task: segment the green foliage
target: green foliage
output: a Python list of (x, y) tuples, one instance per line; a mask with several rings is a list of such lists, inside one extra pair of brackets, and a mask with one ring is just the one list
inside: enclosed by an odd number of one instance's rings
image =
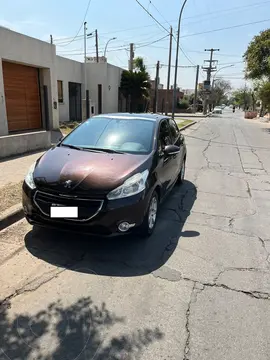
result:
[(212, 90), (211, 97), (212, 102), (214, 106), (219, 105), (223, 104), (221, 103), (226, 103), (228, 99), (227, 96), (227, 95), (231, 90), (231, 85), (229, 81), (223, 80), (222, 79), (220, 80), (215, 81), (215, 84)]
[(270, 113), (270, 82), (265, 82), (259, 87), (258, 92), (259, 98), (260, 98), (263, 104), (263, 108), (264, 106)]
[(244, 59), (246, 62), (246, 77), (253, 80), (260, 79), (264, 77), (270, 80), (270, 29), (266, 29), (268, 30), (263, 31), (258, 35), (253, 38), (249, 45), (247, 50), (244, 55)]
[(252, 107), (254, 111), (255, 110), (257, 105), (258, 96), (257, 89), (258, 89), (258, 85), (251, 89), (247, 87), (246, 86), (239, 89), (238, 89), (232, 93), (232, 104), (236, 105), (237, 106), (243, 107), (244, 109)]
[(150, 81), (150, 77), (147, 71), (142, 58), (139, 57), (134, 60), (135, 69), (134, 73), (125, 69), (122, 73), (120, 87), (120, 91), (127, 100), (130, 99), (131, 101), (131, 111), (140, 111), (143, 109), (143, 105), (142, 105), (145, 100), (149, 99), (150, 95), (151, 84)]
[(182, 101), (177, 104), (177, 108), (180, 109), (184, 109), (182, 110), (188, 109), (189, 105), (189, 102), (186, 100), (184, 100)]
[(123, 94), (126, 99), (130, 95), (135, 98), (148, 98), (149, 96), (149, 91), (151, 87), (148, 74), (144, 72), (131, 72), (125, 69), (122, 73), (120, 88), (120, 90)]
[(144, 65), (144, 61), (142, 57), (138, 57), (134, 59), (134, 65), (135, 69), (142, 72), (146, 72), (146, 66)]

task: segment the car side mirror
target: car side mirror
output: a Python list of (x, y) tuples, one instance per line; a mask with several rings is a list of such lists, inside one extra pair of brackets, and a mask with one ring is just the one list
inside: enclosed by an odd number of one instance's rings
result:
[(166, 156), (170, 156), (178, 154), (180, 151), (180, 147), (179, 147), (175, 145), (167, 145), (167, 147), (166, 145), (164, 149), (164, 153)]

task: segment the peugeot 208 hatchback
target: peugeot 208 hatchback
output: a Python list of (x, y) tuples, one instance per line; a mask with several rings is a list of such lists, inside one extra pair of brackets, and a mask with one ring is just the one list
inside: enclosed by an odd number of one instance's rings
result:
[(95, 116), (84, 122), (37, 160), (30, 168), (23, 185), (23, 207), (26, 218), (29, 223), (47, 227), (67, 229), (89, 233), (103, 235), (126, 233), (136, 229), (144, 236), (151, 236), (156, 224), (158, 208), (165, 196), (175, 184), (183, 181), (185, 172), (186, 150), (184, 137), (180, 132), (175, 121), (162, 115), (148, 114), (126, 114), (120, 113)]

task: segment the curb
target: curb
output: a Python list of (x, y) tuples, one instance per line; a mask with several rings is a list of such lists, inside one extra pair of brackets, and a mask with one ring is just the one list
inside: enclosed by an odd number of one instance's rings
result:
[(0, 217), (0, 231), (11, 225), (16, 222), (22, 219), (24, 215), (23, 209), (21, 204), (17, 204), (4, 211), (4, 212)]
[(190, 114), (189, 116), (189, 114), (187, 115), (179, 113), (179, 115), (174, 114), (176, 115), (174, 115), (176, 119), (178, 117), (182, 118), (180, 117), (185, 118), (192, 118), (190, 117), (195, 118), (203, 118), (207, 116), (208, 115), (203, 115), (203, 114), (199, 116), (197, 115)]
[(188, 124), (183, 127), (179, 128), (180, 131), (182, 131), (197, 123), (197, 121), (193, 121), (192, 123)]

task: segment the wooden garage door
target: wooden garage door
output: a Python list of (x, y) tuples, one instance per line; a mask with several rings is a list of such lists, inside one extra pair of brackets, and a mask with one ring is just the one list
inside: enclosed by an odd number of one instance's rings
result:
[(8, 130), (13, 131), (37, 129), (41, 128), (40, 96), (39, 92), (38, 69), (36, 68), (8, 62), (3, 62), (3, 73), (6, 105), (8, 124)]

